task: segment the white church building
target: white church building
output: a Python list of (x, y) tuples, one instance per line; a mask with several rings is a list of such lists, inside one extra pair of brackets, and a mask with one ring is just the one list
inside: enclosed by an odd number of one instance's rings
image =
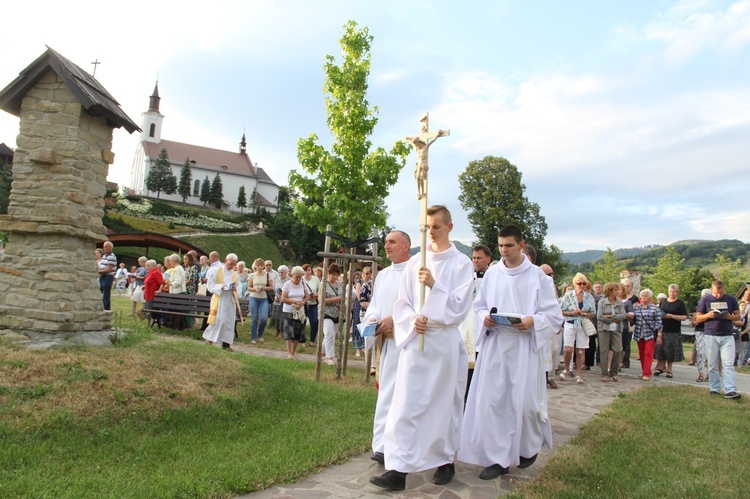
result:
[[(190, 164), (192, 175), (191, 196), (186, 199), (186, 203), (199, 206), (204, 206), (199, 198), (202, 183), (207, 176), (211, 183), (216, 174), (220, 174), (223, 190), (223, 211), (238, 213), (243, 210), (236, 206), (239, 194), (240, 187), (244, 185), (247, 202), (246, 212), (264, 208), (271, 213), (277, 212), (279, 187), (262, 168), (256, 167), (250, 159), (246, 151), (246, 141), (243, 133), (238, 153), (162, 139), (161, 135), (164, 116), (159, 111), (158, 81), (149, 102), (149, 109), (142, 114), (142, 128), (140, 140), (136, 150), (131, 173), (131, 189), (134, 194), (155, 197), (156, 193), (147, 191), (146, 181), (152, 164), (156, 162), (162, 149), (166, 150), (172, 171), (179, 183), (180, 173), (187, 157)], [(167, 195), (162, 192), (159, 197), (166, 200), (182, 202), (182, 197), (178, 194)]]

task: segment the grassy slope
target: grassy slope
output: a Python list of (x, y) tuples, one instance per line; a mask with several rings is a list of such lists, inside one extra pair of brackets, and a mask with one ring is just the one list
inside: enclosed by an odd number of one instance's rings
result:
[(274, 266), (277, 267), (281, 264), (281, 256), (278, 248), (275, 243), (262, 234), (256, 234), (254, 235), (216, 235), (188, 236), (183, 238), (184, 240), (200, 247), (207, 251), (218, 251), (222, 259), (227, 254), (231, 252), (236, 253), (240, 260), (244, 260), (249, 268), (252, 266), (252, 261), (256, 258), (270, 259), (274, 261)]
[(301, 477), (323, 467), (368, 449), (376, 390), (359, 383), (361, 372), (342, 382), (333, 382), (331, 372), (324, 372), (324, 383), (314, 383), (314, 365), (233, 354), (196, 342), (176, 343), (149, 339), (117, 348), (34, 351), (0, 347), (0, 441), (0, 497), (229, 497)]

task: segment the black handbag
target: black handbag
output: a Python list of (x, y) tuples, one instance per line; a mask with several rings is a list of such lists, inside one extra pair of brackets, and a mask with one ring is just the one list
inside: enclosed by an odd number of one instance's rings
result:
[[(269, 305), (273, 304), (275, 300), (275, 293), (274, 291), (270, 291), (266, 291), (267, 298)], [(267, 273), (267, 286), (271, 285), (270, 284), (270, 277)]]

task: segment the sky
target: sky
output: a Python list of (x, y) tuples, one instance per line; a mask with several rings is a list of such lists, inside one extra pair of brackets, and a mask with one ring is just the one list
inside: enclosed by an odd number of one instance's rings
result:
[[(96, 77), (139, 126), (157, 77), (164, 119), (161, 138), (234, 151), (245, 131), (249, 157), (280, 185), (288, 185), (288, 173), (297, 167), (296, 143), (314, 132), (329, 146), (323, 90), (325, 54), (342, 60), (339, 42), (345, 22), (352, 19), (374, 36), (368, 101), (378, 107), (379, 121), (371, 141), (390, 150), (394, 142), (419, 132), (419, 117), (429, 111), (431, 130), (451, 129), (451, 136), (439, 139), (430, 149), (429, 203), (448, 205), (455, 219), (452, 237), (470, 245), (476, 239), (460, 204), (457, 178), (470, 162), (489, 155), (505, 157), (521, 171), (528, 199), (537, 203), (548, 225), (546, 242), (567, 252), (664, 244), (687, 239), (738, 239), (750, 243), (750, 206), (744, 205), (750, 181), (750, 0), (634, 1), (408, 1), (224, 1), (14, 2), (3, 7), (4, 26), (0, 50), (0, 88), (8, 84), (49, 46), (90, 72), (98, 59)], [(418, 236), (419, 210), (413, 173), (417, 153), (412, 153), (386, 201), (390, 225)], [(139, 135), (115, 129), (109, 179), (127, 186)], [(19, 119), (0, 110), (0, 141), (15, 147)]]

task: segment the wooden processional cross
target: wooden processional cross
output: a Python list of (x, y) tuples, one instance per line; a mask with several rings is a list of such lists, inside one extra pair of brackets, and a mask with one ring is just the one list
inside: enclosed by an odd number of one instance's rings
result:
[[(429, 132), (429, 113), (425, 113), (420, 120), (422, 133), (418, 135), (405, 137), (404, 142), (410, 143), (416, 148), (418, 157), (414, 175), (417, 185), (417, 199), (420, 200), (420, 221), (421, 243), (420, 247), (421, 255), (421, 267), (426, 267), (427, 216), (428, 170), (428, 152), (429, 148), (438, 138), (450, 135), (450, 130), (439, 130), (436, 132)], [(425, 287), (424, 283), (420, 283), (419, 309), (420, 313), (425, 300)], [(424, 349), (424, 335), (419, 333), (419, 350), (421, 353)]]

